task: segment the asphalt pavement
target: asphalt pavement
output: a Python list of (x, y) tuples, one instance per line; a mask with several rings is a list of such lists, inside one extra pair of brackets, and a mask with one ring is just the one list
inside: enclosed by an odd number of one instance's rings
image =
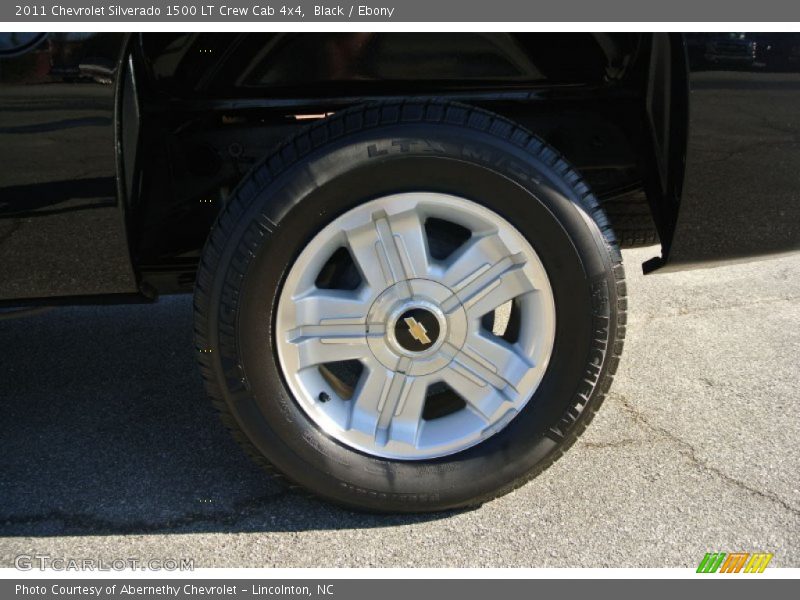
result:
[(152, 306), (67, 307), (24, 319), (0, 321), (0, 566), (12, 566), (15, 555), (36, 553), (68, 558), (192, 558), (196, 567), (391, 566), (440, 567), (637, 567), (696, 566), (707, 551), (774, 552), (773, 566), (800, 566), (800, 392), (800, 255), (705, 270), (642, 277), (638, 264), (656, 253), (652, 248), (625, 252), (630, 300), (628, 336), (620, 370), (601, 412), (575, 447), (544, 474), (514, 493), (470, 511), (423, 516), (375, 516), (346, 511), (289, 490), (254, 467), (223, 429), (205, 398), (192, 355), (191, 298), (169, 297)]

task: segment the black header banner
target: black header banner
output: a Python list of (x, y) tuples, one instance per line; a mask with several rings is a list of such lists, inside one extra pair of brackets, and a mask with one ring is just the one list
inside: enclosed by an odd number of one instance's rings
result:
[(539, 0), (365, 0), (359, 3), (339, 3), (326, 0), (285, 0), (4, 0), (0, 5), (0, 19), (7, 24), (47, 22), (117, 22), (128, 23), (151, 22), (268, 23), (337, 22), (647, 22), (783, 22), (800, 22), (800, 3), (790, 0), (671, 0), (562, 0), (556, 2)]

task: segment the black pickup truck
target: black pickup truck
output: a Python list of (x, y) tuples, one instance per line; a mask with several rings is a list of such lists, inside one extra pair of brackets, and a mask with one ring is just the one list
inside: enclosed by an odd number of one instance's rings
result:
[(626, 293), (620, 247), (652, 244), (654, 258), (642, 266), (653, 273), (800, 249), (800, 43), (792, 34), (611, 34), (341, 33), (331, 34), (205, 33), (0, 33), (0, 297), (4, 318), (25, 315), (40, 305), (155, 302), (161, 294), (194, 293), (196, 353), (209, 396), (240, 443), (266, 468), (339, 504), (377, 511), (427, 511), (481, 504), (526, 482), (563, 454), (592, 420), (612, 382), (625, 339)]

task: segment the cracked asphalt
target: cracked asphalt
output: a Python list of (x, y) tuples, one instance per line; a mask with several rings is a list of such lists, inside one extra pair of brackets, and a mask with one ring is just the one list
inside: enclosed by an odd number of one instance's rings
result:
[(261, 474), (229, 438), (206, 401), (192, 358), (191, 301), (186, 297), (166, 298), (154, 306), (62, 308), (26, 319), (1, 321), (0, 414), (3, 466), (0, 475), (0, 566), (11, 566), (17, 553), (40, 553), (69, 558), (193, 558), (197, 567), (331, 566), (504, 567), (627, 567), (696, 566), (706, 551), (773, 551), (773, 566), (800, 566), (800, 417), (797, 412), (800, 341), (800, 255), (705, 270), (641, 277), (638, 264), (656, 253), (652, 248), (625, 252), (630, 300), (628, 336), (621, 367), (605, 405), (578, 444), (542, 476), (515, 492), (473, 511), (427, 516), (372, 516), (345, 511), (306, 497)]

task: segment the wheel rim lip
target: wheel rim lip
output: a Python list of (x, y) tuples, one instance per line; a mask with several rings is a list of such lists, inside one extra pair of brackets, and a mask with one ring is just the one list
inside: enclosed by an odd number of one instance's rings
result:
[[(315, 235), (288, 270), (280, 291), (276, 315), (275, 340), (280, 371), (295, 401), (312, 423), (341, 444), (374, 457), (398, 460), (426, 460), (451, 455), (479, 444), (503, 429), (529, 402), (538, 388), (549, 363), (555, 340), (555, 301), (547, 272), (533, 247), (512, 224), (489, 208), (466, 198), (435, 192), (410, 192), (379, 197), (352, 208), (336, 218)], [(475, 432), (447, 442), (417, 447), (391, 441), (384, 445), (376, 444), (374, 437), (357, 430), (345, 430), (315, 398), (315, 388), (294, 369), (293, 344), (286, 339), (287, 328), (294, 324), (286, 315), (293, 312), (297, 289), (308, 283), (310, 272), (318, 273), (333, 252), (341, 246), (343, 226), (361, 223), (365, 214), (384, 209), (394, 217), (410, 205), (422, 209), (423, 217), (454, 216), (449, 211), (455, 207), (468, 212), (470, 221), (492, 223), (504, 236), (514, 240), (514, 247), (523, 247), (527, 262), (537, 273), (537, 305), (539, 312), (537, 324), (541, 326), (533, 341), (528, 340), (526, 346), (536, 348), (536, 374), (528, 378), (517, 394), (520, 399), (513, 408)], [(361, 295), (364, 301), (374, 303), (382, 292), (368, 294), (363, 286), (352, 295)], [(441, 419), (424, 422), (424, 427), (435, 428)], [(362, 377), (376, 365), (365, 363)], [(442, 332), (437, 342), (440, 347), (444, 337)], [(375, 360), (377, 366), (385, 368), (383, 364)], [(447, 218), (458, 223), (460, 218)], [(462, 409), (456, 415), (470, 411)]]

